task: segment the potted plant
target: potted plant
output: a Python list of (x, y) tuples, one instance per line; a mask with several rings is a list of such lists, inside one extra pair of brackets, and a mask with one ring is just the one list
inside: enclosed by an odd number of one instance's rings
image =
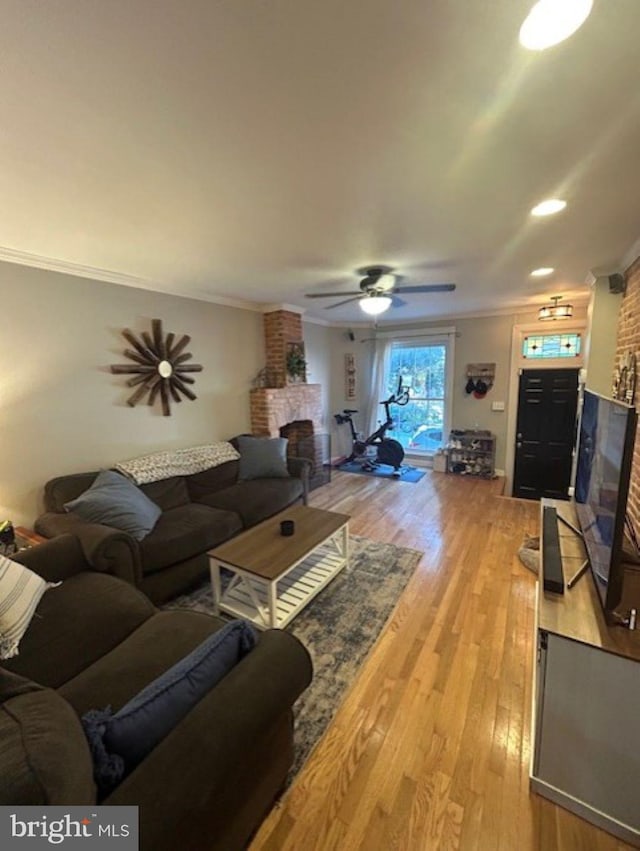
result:
[(304, 382), (306, 378), (306, 371), (307, 365), (304, 353), (304, 345), (301, 343), (294, 343), (289, 346), (286, 357), (286, 369), (288, 375), (295, 383)]

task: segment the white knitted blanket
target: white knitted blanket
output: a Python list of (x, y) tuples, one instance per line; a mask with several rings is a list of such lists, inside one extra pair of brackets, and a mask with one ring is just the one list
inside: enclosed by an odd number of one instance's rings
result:
[(176, 476), (191, 475), (239, 458), (239, 454), (229, 442), (221, 441), (216, 443), (183, 449), (160, 451), (118, 463), (112, 468), (129, 478), (137, 485), (159, 481)]

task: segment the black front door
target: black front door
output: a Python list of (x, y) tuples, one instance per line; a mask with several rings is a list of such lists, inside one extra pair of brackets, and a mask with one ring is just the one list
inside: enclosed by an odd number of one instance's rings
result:
[(520, 375), (516, 440), (513, 496), (534, 499), (543, 497), (567, 499), (572, 467), (572, 455), (576, 434), (576, 416), (578, 396), (578, 369), (531, 369), (522, 371)]

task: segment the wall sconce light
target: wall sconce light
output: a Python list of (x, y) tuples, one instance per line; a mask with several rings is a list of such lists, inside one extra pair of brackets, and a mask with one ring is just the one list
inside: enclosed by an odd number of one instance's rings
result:
[(544, 306), (539, 309), (539, 321), (546, 321), (571, 318), (573, 314), (573, 306), (570, 304), (565, 304), (561, 305), (558, 303), (563, 296), (554, 296), (550, 298), (553, 304)]

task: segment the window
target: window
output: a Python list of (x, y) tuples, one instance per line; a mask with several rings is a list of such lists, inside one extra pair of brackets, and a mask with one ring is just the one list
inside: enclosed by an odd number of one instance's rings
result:
[(560, 334), (532, 334), (523, 337), (522, 346), (522, 357), (529, 359), (575, 358), (581, 354), (581, 336), (579, 332)]
[(431, 341), (410, 340), (393, 342), (388, 358), (385, 379), (385, 388), (388, 396), (397, 390), (400, 378), (404, 387), (409, 389), (409, 402), (403, 406), (391, 406), (391, 412), (395, 427), (386, 434), (400, 442), (405, 450), (414, 453), (432, 453), (446, 442), (448, 435), (450, 388), (449, 364), (452, 359), (449, 355), (450, 340), (439, 337)]

